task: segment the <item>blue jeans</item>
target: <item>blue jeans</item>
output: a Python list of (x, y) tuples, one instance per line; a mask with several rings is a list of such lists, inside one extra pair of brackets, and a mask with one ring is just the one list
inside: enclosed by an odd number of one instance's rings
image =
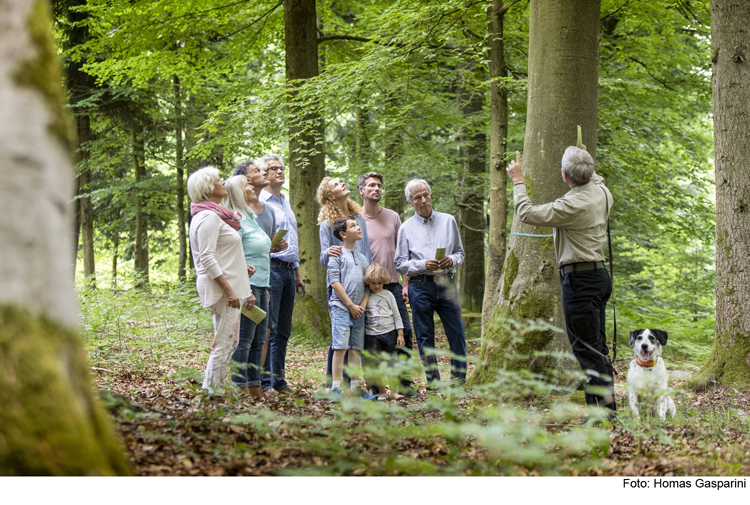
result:
[(280, 391), (288, 387), (285, 377), (285, 360), (289, 338), (291, 334), (295, 292), (295, 278), (293, 269), (282, 265), (275, 261), (271, 260), (271, 265), (270, 282), (271, 280), (269, 318), (270, 332), (267, 356), (263, 367), (262, 386), (264, 390), (274, 389)]
[[(440, 380), (436, 355), (425, 356), (425, 351), (435, 347), (434, 312), (438, 314), (445, 330), (451, 352), (456, 356), (466, 357), (465, 335), (457, 289), (454, 280), (446, 275), (436, 279), (440, 282), (427, 282), (410, 279), (408, 290), (417, 342), (428, 382)], [(451, 357), (451, 378), (464, 381), (466, 377), (466, 361)]]
[[(235, 362), (237, 367), (232, 376), (232, 383), (239, 387), (261, 387), (261, 365), (262, 350), (266, 339), (269, 316), (265, 317), (258, 325), (242, 314), (240, 324), (239, 343), (231, 359)], [(252, 292), (256, 299), (256, 306), (268, 313), (268, 288), (251, 285)]]

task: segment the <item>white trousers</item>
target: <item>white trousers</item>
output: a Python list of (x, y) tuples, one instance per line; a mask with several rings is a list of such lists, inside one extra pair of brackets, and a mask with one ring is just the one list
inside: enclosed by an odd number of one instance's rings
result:
[(227, 304), (226, 297), (222, 297), (218, 302), (210, 307), (215, 335), (206, 369), (202, 388), (208, 390), (209, 393), (224, 393), (223, 385), (229, 371), (229, 361), (239, 342), (239, 333), (241, 309), (230, 308)]

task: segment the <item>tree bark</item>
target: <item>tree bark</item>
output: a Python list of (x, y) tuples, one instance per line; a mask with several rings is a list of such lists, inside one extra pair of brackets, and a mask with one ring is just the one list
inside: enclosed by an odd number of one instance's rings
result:
[[(324, 176), (325, 158), (323, 148), (323, 137), (324, 127), (319, 113), (309, 108), (305, 110), (293, 107), (290, 128), (289, 159), (290, 203), (296, 215), (298, 226), (300, 263), (299, 272), (306, 285), (308, 295), (321, 307), (325, 307), (327, 297), (324, 271), (319, 264), (320, 247), (317, 220), (318, 209), (315, 200), (315, 190)], [(291, 82), (293, 96), (302, 80), (317, 77), (319, 73), (315, 0), (284, 0), (286, 67), (286, 79)]]
[[(388, 177), (384, 180), (384, 193), (383, 198), (385, 207), (395, 211), (399, 216), (403, 215), (406, 205), (406, 199), (403, 189), (406, 183), (398, 170), (395, 174)], [(384, 149), (385, 161), (385, 166), (391, 168), (397, 167), (399, 159), (402, 155), (403, 144), (400, 132), (394, 129), (392, 124), (388, 124), (387, 129), (391, 132)], [(391, 117), (397, 115), (398, 101), (394, 93), (388, 93), (385, 102), (385, 107)], [(391, 171), (388, 173), (395, 173)]]
[(134, 264), (135, 284), (135, 288), (143, 288), (147, 286), (149, 281), (148, 238), (147, 224), (145, 215), (141, 188), (138, 187), (140, 182), (145, 179), (145, 145), (144, 132), (142, 126), (135, 124), (132, 129), (132, 140), (135, 192), (136, 221), (135, 226)]
[(461, 267), (457, 269), (457, 282), (461, 306), (467, 314), (481, 312), (484, 293), (485, 277), (484, 237), (485, 229), (483, 175), (486, 169), (486, 151), (487, 137), (483, 130), (475, 125), (477, 115), (482, 113), (484, 102), (484, 96), (482, 92), (467, 85), (465, 81), (470, 73), (476, 69), (469, 68), (463, 62), (457, 67), (465, 73), (457, 93), (458, 106), (466, 124), (461, 135), (461, 146), (460, 150), (462, 165), (460, 201), (456, 202), (459, 208), (458, 217), (459, 229), (464, 249), (470, 251)]
[(747, 259), (750, 254), (750, 174), (750, 84), (750, 4), (742, 0), (712, 0), (710, 5), (713, 73), (714, 138), (716, 195), (716, 334), (710, 357), (694, 381), (694, 385), (706, 385), (716, 378), (725, 382), (750, 383), (750, 273)]
[(76, 146), (75, 129), (65, 108), (62, 75), (51, 30), (50, 2), (42, 0), (0, 0), (0, 109), (3, 115), (0, 130), (0, 260), (0, 384), (0, 475), (77, 475), (129, 473), (127, 463), (108, 418), (93, 394), (83, 346), (76, 332), (78, 322), (76, 296), (69, 268), (72, 259), (73, 193), (72, 149)]
[[(491, 111), (489, 181), (490, 185), (489, 210), (489, 228), (486, 275), (482, 308), (482, 334), (485, 330), (494, 305), (497, 285), (501, 276), (507, 241), (507, 177), (505, 169), (505, 154), (507, 142), (508, 122), (508, 104), (507, 89), (504, 83), (492, 82), (490, 89), (490, 101)], [(504, 4), (502, 0), (494, 0), (488, 11), (488, 38), (490, 79), (495, 79), (508, 76), (504, 56), (504, 17), (511, 4)]]
[[(529, 196), (536, 205), (551, 202), (569, 190), (562, 180), (559, 163), (565, 147), (576, 144), (576, 124), (582, 127), (584, 143), (595, 158), (597, 118), (598, 33), (601, 2), (588, 0), (543, 1), (530, 0), (530, 17), (528, 107), (523, 162)], [(520, 321), (531, 319), (548, 321), (564, 329), (559, 280), (552, 237), (531, 237), (518, 234), (551, 235), (551, 228), (535, 228), (514, 220), (509, 250), (497, 288), (497, 297), (491, 317), (510, 318)], [(531, 368), (536, 371), (559, 364), (547, 359), (507, 359), (508, 351), (527, 356), (536, 350), (571, 351), (565, 335), (549, 331), (534, 331), (526, 333), (523, 343), (513, 344), (514, 335), (491, 320), (484, 335), (480, 363), (470, 378), (470, 383), (484, 383), (494, 380), (499, 368)]]
[[(85, 195), (89, 194), (92, 180), (91, 168), (89, 164), (90, 154), (88, 144), (93, 138), (90, 126), (90, 117), (79, 103), (88, 97), (95, 85), (94, 80), (90, 75), (82, 71), (82, 62), (70, 61), (66, 71), (67, 81), (70, 93), (70, 101), (76, 120), (78, 139), (76, 150), (77, 156), (78, 188), (77, 210), (76, 217), (77, 224), (76, 229), (80, 234), (82, 245), (82, 258), (84, 270), (84, 277), (89, 285), (96, 286), (94, 242), (93, 208), (91, 198)], [(68, 35), (69, 45), (73, 47), (80, 46), (86, 43), (89, 38), (88, 26), (85, 22), (88, 16), (87, 12), (71, 9), (74, 7), (85, 5), (85, 1), (78, 0), (69, 2), (71, 8), (66, 14), (70, 25)]]
[(175, 117), (175, 138), (176, 142), (175, 149), (176, 181), (176, 207), (178, 227), (179, 247), (178, 270), (178, 278), (180, 282), (184, 282), (186, 278), (187, 246), (187, 236), (185, 214), (185, 191), (184, 168), (183, 126), (182, 105), (182, 95), (179, 77), (175, 76), (173, 78)]

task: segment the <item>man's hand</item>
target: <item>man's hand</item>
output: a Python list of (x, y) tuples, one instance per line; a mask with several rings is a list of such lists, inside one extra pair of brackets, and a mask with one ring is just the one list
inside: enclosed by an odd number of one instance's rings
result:
[(303, 281), (299, 275), (297, 270), (295, 268), (295, 292), (298, 293), (301, 291), (302, 295), (302, 297), (306, 296), (306, 289), (304, 281)]
[(402, 289), (402, 297), (404, 301), (405, 304), (409, 304), (408, 287), (408, 285), (404, 285)]
[(447, 256), (443, 258), (438, 262), (439, 269), (444, 269), (449, 268), (453, 266), (453, 262), (451, 257)]
[(256, 298), (253, 293), (247, 298), (245, 299), (244, 303), (245, 307), (249, 310), (252, 310), (256, 303)]
[(403, 329), (398, 329), (397, 346), (401, 347), (405, 346), (405, 341), (404, 336)]
[(252, 277), (256, 271), (255, 267), (251, 265), (248, 264), (247, 267), (248, 277)]
[(516, 150), (516, 160), (512, 161), (506, 169), (509, 177), (514, 184), (517, 183), (525, 182), (520, 156), (520, 152)]
[(327, 249), (327, 255), (330, 256), (340, 256), (342, 253), (342, 247), (340, 246), (332, 246)]
[(360, 306), (353, 303), (351, 303), (348, 307), (352, 319), (357, 319), (361, 317), (363, 315), (364, 311)]
[(428, 261), (427, 259), (425, 265), (427, 270), (431, 271), (435, 271), (440, 269), (439, 262), (438, 260), (434, 259), (429, 259)]
[(287, 249), (288, 247), (288, 243), (283, 239), (281, 239), (277, 244), (271, 247), (270, 251), (271, 253), (275, 253), (280, 252)]

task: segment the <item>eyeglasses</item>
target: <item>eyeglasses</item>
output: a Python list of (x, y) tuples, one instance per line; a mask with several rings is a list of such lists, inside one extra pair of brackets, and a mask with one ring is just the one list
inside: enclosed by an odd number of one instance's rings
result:
[(266, 171), (278, 171), (283, 172), (285, 171), (285, 167), (283, 166), (275, 166), (271, 167), (267, 167)]

